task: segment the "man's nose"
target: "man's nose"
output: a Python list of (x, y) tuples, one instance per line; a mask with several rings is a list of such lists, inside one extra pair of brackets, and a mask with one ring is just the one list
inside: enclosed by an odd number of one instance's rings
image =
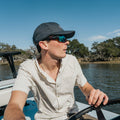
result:
[(64, 43), (67, 45), (69, 45), (70, 42), (68, 40)]

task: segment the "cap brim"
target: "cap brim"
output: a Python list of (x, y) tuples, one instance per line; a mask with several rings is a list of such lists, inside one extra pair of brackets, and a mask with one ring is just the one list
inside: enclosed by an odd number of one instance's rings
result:
[(76, 31), (61, 31), (59, 32), (55, 32), (54, 35), (63, 35), (67, 38), (70, 38), (74, 36), (75, 32)]

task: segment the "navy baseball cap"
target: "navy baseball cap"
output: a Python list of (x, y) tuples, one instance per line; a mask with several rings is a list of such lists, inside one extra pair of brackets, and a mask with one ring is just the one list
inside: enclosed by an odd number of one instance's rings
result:
[(52, 35), (57, 36), (55, 35), (59, 36), (57, 35), (62, 35), (66, 37), (66, 38), (70, 38), (74, 36), (75, 32), (76, 31), (66, 31), (61, 28), (58, 23), (54, 22), (46, 22), (48, 23), (43, 23), (38, 26), (35, 30), (33, 36), (33, 41), (36, 46), (39, 42), (39, 41), (43, 41), (48, 37)]

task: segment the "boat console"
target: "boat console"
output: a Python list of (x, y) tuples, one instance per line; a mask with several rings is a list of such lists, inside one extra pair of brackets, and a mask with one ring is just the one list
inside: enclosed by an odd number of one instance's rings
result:
[[(11, 94), (12, 88), (13, 85), (15, 80), (14, 79), (10, 79), (8, 80), (0, 81), (0, 99), (1, 97), (0, 104), (0, 116), (3, 115), (5, 109), (7, 104), (8, 104)], [(0, 57), (5, 57), (3, 58), (7, 59), (8, 62), (12, 72), (13, 76), (13, 78), (16, 78), (17, 75), (14, 63), (13, 56), (16, 55), (20, 54), (22, 53), (17, 51), (14, 51), (10, 52), (0, 52)]]
[(17, 51), (13, 51), (11, 52), (0, 52), (0, 57), (3, 57), (7, 59), (9, 63), (11, 70), (13, 74), (13, 78), (16, 78), (17, 73), (16, 72), (13, 59), (13, 55), (17, 55), (22, 53)]

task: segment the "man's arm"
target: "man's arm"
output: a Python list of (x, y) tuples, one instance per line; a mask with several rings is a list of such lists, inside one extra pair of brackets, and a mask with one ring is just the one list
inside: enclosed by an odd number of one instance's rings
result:
[(11, 95), (10, 101), (9, 102), (6, 108), (4, 115), (4, 120), (25, 120), (25, 116), (23, 112), (23, 108), (25, 104), (27, 98), (27, 94), (25, 92), (19, 91), (13, 91)]
[(88, 104), (93, 105), (96, 107), (98, 107), (101, 103), (103, 100), (103, 104), (106, 105), (108, 101), (108, 96), (103, 92), (98, 89), (94, 89), (88, 82), (82, 87), (80, 87), (81, 90), (86, 97), (86, 99), (88, 102)]

